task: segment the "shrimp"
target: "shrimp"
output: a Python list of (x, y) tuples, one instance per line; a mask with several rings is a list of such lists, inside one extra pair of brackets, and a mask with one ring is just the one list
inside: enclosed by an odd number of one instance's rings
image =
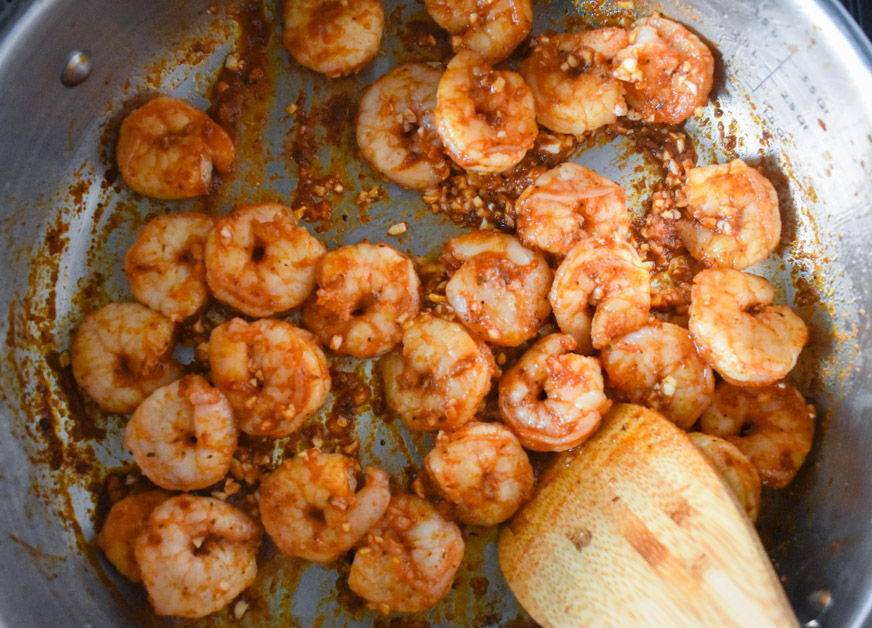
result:
[(629, 34), (629, 45), (614, 57), (614, 77), (626, 83), (626, 100), (630, 107), (646, 121), (673, 124), (679, 124), (691, 116), (697, 108), (704, 105), (711, 91), (713, 83), (714, 59), (708, 47), (682, 25), (671, 20), (656, 15), (637, 21)]
[(455, 271), (445, 287), (446, 299), (467, 328), (485, 340), (501, 346), (516, 346), (535, 336), (550, 314), (550, 307), (547, 297), (552, 278), (552, 273), (543, 255), (525, 248), (516, 238), (502, 233), (490, 231), (476, 231), (461, 235), (447, 242), (443, 248), (441, 260), (447, 269)]
[(227, 132), (202, 111), (184, 101), (165, 96), (158, 96), (129, 114), (122, 122), (116, 150), (116, 157), (120, 173), (126, 184), (135, 191), (146, 196), (168, 200), (190, 198), (207, 194), (211, 185), (213, 168), (222, 173), (229, 173), (235, 158), (235, 148)]
[(200, 310), (209, 298), (209, 291), (205, 276), (204, 253), (206, 238), (213, 223), (212, 217), (199, 213), (157, 216), (143, 228), (134, 244), (127, 252), (124, 262), (124, 269), (132, 291), (137, 300), (152, 309), (160, 312), (174, 322), (185, 319)]
[(139, 405), (126, 427), (125, 444), (145, 476), (158, 486), (171, 490), (188, 491), (205, 488), (221, 480), (229, 469), (237, 443), (237, 430), (232, 410), (225, 396), (213, 387), (201, 375), (188, 375), (183, 378), (158, 389)]
[(205, 252), (206, 281), (217, 299), (252, 317), (264, 317), (283, 312), (301, 305), (314, 289), (316, 265), (326, 252), (326, 247), (303, 227), (296, 225), (296, 219), (288, 207), (274, 203), (238, 206), (229, 214), (217, 220), (208, 235)]
[(533, 147), (538, 133), (533, 95), (522, 77), (515, 72), (495, 70), (475, 52), (464, 51), (457, 54), (448, 64), (438, 86), (435, 114), (436, 127), (444, 146), (452, 160), (465, 169), (480, 172), (501, 172), (518, 164), (529, 149)]
[(285, 459), (279, 467), (263, 479), (258, 490), (258, 499), (262, 523), (280, 551), (287, 555), (322, 562), (333, 562), (359, 542), (383, 515), (390, 500), (389, 478), (385, 472), (373, 467), (367, 467), (366, 485), (355, 493), (360, 466), (356, 460), (339, 454), (322, 453), (315, 448), (302, 452), (291, 459)]
[(316, 277), (318, 288), (315, 298), (309, 301), (303, 312), (303, 323), (335, 352), (361, 358), (369, 358), (382, 355), (394, 347), (402, 339), (404, 322), (411, 320), (420, 312), (420, 281), (411, 260), (388, 245), (363, 243), (342, 247), (328, 253), (318, 265)]
[(137, 303), (112, 303), (88, 314), (77, 331), (71, 350), (72, 372), (78, 384), (105, 412), (132, 413), (142, 400), (158, 388), (180, 377), (183, 369), (172, 357), (174, 345), (174, 325), (168, 318)]
[(787, 306), (772, 304), (775, 298), (774, 288), (765, 278), (729, 269), (707, 269), (695, 275), (691, 295), (689, 331), (703, 358), (728, 381), (738, 385), (755, 386), (766, 386), (783, 378), (794, 366), (801, 350), (808, 340), (808, 330), (803, 321)]
[(423, 191), (440, 183), (450, 175), (450, 167), (435, 126), (434, 113), (437, 89), (442, 72), (422, 62), (400, 66), (382, 77), (365, 90), (361, 100), (357, 122), (356, 137), (361, 154), (378, 172), (404, 187)]
[(577, 136), (615, 122), (619, 117), (627, 114), (624, 85), (611, 75), (611, 60), (629, 44), (626, 30), (619, 28), (604, 28), (586, 32), (559, 34), (549, 32), (537, 38), (532, 52), (522, 63), (519, 70), (532, 91), (535, 100), (538, 123), (553, 131)]
[(423, 0), (427, 11), (437, 24), (449, 32), (454, 51), (471, 50), (482, 56), (490, 63), (495, 64), (507, 58), (512, 52), (527, 36), (532, 28), (533, 16), (531, 0)]
[(731, 490), (752, 522), (756, 522), (759, 513), (761, 490), (761, 481), (756, 469), (744, 454), (733, 444), (722, 438), (698, 432), (693, 432), (688, 434), (692, 442), (712, 465), (718, 474)]
[(220, 500), (184, 494), (168, 499), (154, 509), (135, 542), (135, 554), (150, 601), (157, 614), (196, 618), (202, 617), (221, 609), (254, 582), (257, 573), (256, 557), (261, 541), (262, 531), (258, 524), (242, 511)]
[(366, 543), (355, 553), (348, 580), (349, 587), (367, 602), (368, 607), (386, 614), (391, 611), (408, 612), (419, 612), (434, 606), (449, 590), (464, 554), (463, 537), (457, 525), (443, 518), (431, 503), (415, 495), (401, 493), (393, 495), (384, 515), (367, 536)]
[(384, 11), (380, 0), (285, 0), (283, 19), (283, 44), (298, 63), (330, 78), (336, 78), (356, 73), (368, 65), (379, 52), (384, 26)]
[(473, 423), (467, 424), (454, 433), (440, 432), (435, 446), (424, 459), (424, 467), (430, 479), (435, 483), (441, 496), (454, 505), (459, 520), (470, 525), (494, 526), (510, 518), (532, 494), (535, 476), (526, 453), (513, 433), (501, 423)]
[[(590, 348), (601, 349), (613, 339), (637, 329), (646, 323), (650, 308), (650, 276), (632, 245), (622, 241), (601, 246), (593, 241), (583, 241), (574, 247), (557, 269), (549, 297), (558, 325), (563, 332), (572, 335), (583, 353), (590, 353)], [(589, 311), (590, 307), (596, 308), (593, 318)]]
[(803, 463), (813, 443), (816, 413), (814, 407), (806, 403), (802, 395), (793, 387), (783, 382), (768, 386), (755, 388), (738, 386), (725, 381), (717, 386), (713, 403), (701, 417), (700, 430), (705, 433), (721, 437), (732, 443), (747, 457), (757, 470), (763, 484), (775, 488), (782, 488), (789, 484)]
[(741, 270), (766, 258), (775, 248), (780, 241), (781, 223), (777, 193), (767, 178), (738, 158), (728, 164), (694, 168), (687, 171), (687, 179), (684, 191), (687, 201), (687, 216), (678, 222), (678, 230), (683, 242), (693, 257), (710, 266), (724, 267)]
[(491, 388), (491, 379), (497, 368), (488, 345), (473, 338), (462, 325), (424, 314), (404, 331), (401, 346), (386, 356), (382, 363), (386, 402), (403, 420), (410, 429), (423, 431), (454, 430), (471, 420)]
[(499, 383), (499, 409), (505, 423), (518, 437), (523, 446), (534, 451), (564, 451), (577, 446), (586, 440), (597, 428), (603, 415), (612, 404), (605, 396), (600, 363), (597, 359), (570, 353), (576, 346), (575, 340), (569, 334), (551, 334), (537, 341), (516, 364), (505, 372)]
[(239, 428), (247, 434), (282, 438), (296, 431), (310, 415), (322, 405), (331, 387), (331, 380), (325, 357), (316, 338), (308, 332), (284, 321), (262, 319), (250, 324), (240, 318), (235, 318), (213, 329), (209, 343), (209, 361), (214, 385), (225, 395), (234, 411)]
[(629, 232), (629, 216), (626, 210), (624, 189), (612, 181), (583, 166), (567, 162), (540, 175), (532, 185), (523, 191), (514, 206), (518, 236), (525, 246), (539, 249), (561, 256), (566, 256), (579, 241), (593, 239), (604, 242), (625, 240)]
[(646, 326), (615, 339), (608, 343), (601, 352), (601, 358), (609, 386), (616, 389), (623, 401), (643, 404), (660, 412), (682, 429), (689, 429), (710, 404), (714, 394), (714, 378), (711, 368), (699, 355), (687, 330), (676, 325), (651, 319)]

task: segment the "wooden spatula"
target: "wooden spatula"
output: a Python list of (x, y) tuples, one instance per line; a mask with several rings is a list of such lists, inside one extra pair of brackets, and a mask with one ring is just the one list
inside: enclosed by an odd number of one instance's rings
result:
[(499, 562), (508, 583), (523, 607), (543, 626), (676, 627), (740, 627), (797, 626), (797, 621), (753, 527), (725, 485), (683, 432), (658, 413), (639, 406), (620, 404), (609, 411), (597, 433), (578, 450), (559, 455), (541, 478), (535, 496), (504, 529), (499, 542)]

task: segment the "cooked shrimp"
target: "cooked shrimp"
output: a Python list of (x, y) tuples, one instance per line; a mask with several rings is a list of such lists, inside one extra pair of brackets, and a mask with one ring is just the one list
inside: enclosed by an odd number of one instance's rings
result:
[(112, 303), (88, 314), (77, 331), (71, 350), (72, 373), (80, 387), (106, 412), (131, 413), (152, 391), (182, 376), (182, 367), (171, 357), (174, 346), (174, 325), (168, 318), (137, 303)]
[(239, 206), (229, 214), (217, 220), (208, 235), (205, 252), (206, 280), (216, 298), (250, 316), (263, 317), (286, 311), (302, 304), (314, 289), (316, 265), (326, 252), (326, 247), (303, 227), (296, 225), (296, 219), (288, 207), (274, 203)]
[(368, 607), (386, 614), (391, 611), (408, 612), (419, 612), (434, 606), (449, 590), (464, 554), (464, 544), (462, 535), (457, 525), (443, 518), (432, 504), (417, 496), (403, 493), (393, 495), (385, 514), (368, 535), (365, 545), (356, 551), (347, 583), (355, 593), (366, 600)]
[(202, 617), (221, 609), (254, 581), (257, 572), (256, 557), (260, 545), (262, 532), (258, 524), (242, 511), (222, 501), (185, 494), (168, 499), (155, 508), (136, 540), (135, 554), (150, 601), (158, 614), (186, 617)]
[(761, 489), (761, 481), (756, 469), (746, 456), (733, 444), (722, 438), (698, 432), (693, 432), (688, 434), (692, 442), (709, 461), (733, 493), (751, 521), (756, 522), (759, 513)]
[(626, 83), (626, 98), (628, 105), (646, 121), (677, 124), (689, 118), (697, 108), (704, 105), (712, 88), (713, 81), (714, 59), (709, 48), (681, 24), (659, 16), (652, 16), (637, 21), (629, 34), (630, 45), (617, 54), (614, 60), (614, 77)]
[(384, 354), (396, 345), (402, 337), (404, 322), (413, 319), (420, 311), (420, 281), (411, 260), (388, 245), (363, 243), (342, 247), (328, 253), (318, 265), (316, 278), (318, 287), (315, 299), (309, 301), (303, 312), (303, 323), (335, 352), (362, 358), (369, 358)]
[(646, 326), (614, 339), (603, 348), (601, 357), (609, 386), (617, 391), (622, 400), (645, 405), (659, 411), (682, 429), (689, 429), (711, 402), (714, 394), (714, 378), (711, 368), (700, 356), (687, 330), (675, 325), (651, 319)]
[(237, 430), (232, 410), (225, 396), (199, 375), (188, 375), (183, 378), (158, 389), (139, 405), (126, 427), (125, 444), (145, 476), (158, 486), (171, 490), (188, 491), (205, 488), (221, 480), (229, 469), (237, 443)]
[(775, 292), (771, 284), (764, 278), (734, 270), (724, 269), (708, 269), (697, 274), (694, 279), (691, 296), (689, 330), (702, 356), (728, 381), (738, 385), (765, 386), (782, 379), (793, 367), (808, 338), (808, 331), (803, 321), (787, 306), (773, 304)]
[(214, 168), (223, 173), (230, 172), (235, 156), (234, 144), (226, 131), (201, 110), (181, 100), (164, 96), (159, 96), (129, 114), (122, 122), (116, 150), (116, 156), (121, 176), (130, 188), (143, 195), (160, 199), (182, 199), (208, 194)]
[(101, 529), (95, 540), (96, 545), (102, 549), (107, 559), (124, 577), (133, 582), (141, 582), (141, 573), (134, 554), (135, 541), (152, 511), (160, 504), (172, 495), (168, 492), (161, 490), (153, 490), (128, 496), (113, 504)]
[[(639, 328), (647, 322), (650, 306), (650, 277), (641, 260), (631, 245), (622, 241), (604, 245), (591, 241), (583, 241), (574, 247), (558, 268), (549, 296), (558, 325), (563, 332), (572, 335), (583, 353), (590, 353), (590, 347), (601, 349), (613, 339)], [(590, 307), (596, 308), (594, 314), (590, 315)]]
[(532, 28), (533, 16), (531, 0), (424, 0), (425, 7), (436, 23), (447, 30), (452, 37), (451, 41), (454, 51), (471, 50), (481, 55), (490, 63), (495, 64), (507, 58), (512, 52), (527, 36)]
[(501, 423), (474, 423), (467, 424), (454, 433), (440, 432), (435, 446), (424, 459), (424, 468), (442, 497), (454, 505), (459, 520), (471, 525), (494, 526), (510, 518), (531, 495), (535, 481), (533, 470), (526, 453), (513, 433)]
[(767, 178), (738, 158), (730, 163), (689, 169), (684, 192), (687, 199), (686, 217), (678, 222), (678, 232), (692, 256), (710, 266), (731, 268), (741, 270), (766, 258), (775, 248), (780, 240), (781, 224), (777, 193)]
[(501, 346), (516, 346), (533, 337), (546, 320), (551, 310), (547, 297), (553, 275), (541, 253), (527, 249), (514, 237), (493, 231), (476, 231), (461, 235), (447, 242), (443, 248), (441, 259), (446, 268), (455, 271), (445, 288), (447, 301), (468, 328), (483, 339)]
[(624, 189), (614, 182), (581, 165), (566, 162), (538, 177), (533, 185), (525, 189), (516, 202), (514, 207), (518, 236), (524, 245), (562, 256), (566, 256), (579, 241), (593, 239), (603, 242), (624, 240), (629, 232), (629, 216), (626, 210)]
[(602, 416), (612, 404), (605, 396), (600, 363), (597, 359), (570, 353), (576, 346), (575, 340), (568, 334), (551, 334), (539, 340), (501, 378), (499, 386), (499, 408), (504, 421), (526, 448), (536, 451), (564, 451), (583, 443), (598, 427)]
[(532, 52), (522, 63), (519, 70), (532, 91), (535, 100), (537, 119), (540, 124), (554, 131), (578, 136), (614, 122), (627, 113), (624, 85), (612, 76), (611, 67), (612, 59), (629, 44), (626, 30), (619, 28), (604, 28), (585, 32), (558, 34), (549, 32), (537, 38)]
[(391, 498), (387, 473), (373, 467), (367, 467), (366, 485), (355, 493), (357, 485), (356, 475), (361, 471), (357, 460), (338, 454), (321, 453), (318, 449), (310, 449), (284, 461), (278, 468), (263, 479), (258, 490), (258, 499), (262, 523), (280, 551), (288, 555), (321, 562), (332, 562), (357, 544), (382, 516)]
[(716, 389), (714, 402), (702, 416), (700, 422), (700, 431), (721, 437), (732, 443), (745, 454), (757, 470), (763, 484), (776, 488), (782, 488), (789, 484), (803, 463), (813, 443), (815, 423), (815, 408), (809, 405), (795, 388), (783, 382), (768, 386), (755, 388), (738, 386), (723, 381)]
[(127, 252), (124, 262), (124, 269), (134, 295), (138, 300), (152, 309), (160, 312), (175, 322), (185, 319), (200, 310), (210, 296), (205, 276), (204, 253), (206, 238), (213, 223), (213, 218), (200, 213), (184, 213), (172, 215), (159, 216), (151, 221), (143, 228), (134, 244)]
[(296, 431), (310, 415), (322, 405), (331, 387), (331, 380), (325, 357), (316, 338), (310, 333), (287, 322), (269, 319), (262, 319), (250, 324), (241, 319), (235, 318), (215, 328), (211, 334), (209, 344), (209, 359), (212, 377), (216, 387), (224, 393), (235, 413), (238, 425), (243, 432), (254, 435), (282, 438)]
[(356, 135), (361, 154), (378, 172), (404, 187), (421, 190), (437, 185), (450, 175), (450, 167), (435, 126), (434, 113), (437, 89), (442, 74), (440, 70), (422, 63), (400, 66), (383, 76), (364, 91), (358, 114)]
[(522, 77), (517, 73), (494, 69), (475, 52), (465, 51), (457, 54), (449, 63), (439, 83), (435, 113), (436, 128), (449, 155), (457, 164), (468, 170), (480, 172), (501, 172), (518, 164), (535, 142), (538, 133), (533, 96)]
[(332, 78), (340, 77), (355, 73), (367, 66), (378, 53), (384, 28), (384, 11), (380, 0), (285, 0), (283, 19), (283, 44), (299, 64)]

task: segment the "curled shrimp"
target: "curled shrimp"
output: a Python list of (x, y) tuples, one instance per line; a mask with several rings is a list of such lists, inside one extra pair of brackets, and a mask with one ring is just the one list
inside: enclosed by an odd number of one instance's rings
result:
[(476, 52), (490, 63), (495, 64), (507, 58), (512, 52), (527, 36), (532, 28), (533, 16), (531, 0), (424, 0), (425, 7), (430, 15), (438, 25), (446, 29), (452, 37), (451, 41), (454, 51), (469, 50)]
[(803, 321), (787, 306), (772, 304), (775, 299), (775, 292), (770, 282), (761, 277), (731, 269), (710, 269), (699, 272), (694, 278), (691, 296), (689, 330), (702, 356), (728, 381), (738, 385), (755, 386), (766, 386), (783, 378), (794, 366), (801, 350), (808, 340), (808, 331)]
[(283, 24), (283, 44), (299, 64), (333, 79), (355, 73), (366, 67), (378, 53), (384, 28), (384, 11), (380, 0), (286, 0), (284, 5)]
[(71, 350), (72, 373), (80, 387), (106, 412), (131, 413), (152, 391), (182, 376), (182, 367), (171, 357), (174, 346), (174, 325), (168, 318), (137, 303), (112, 303), (88, 314), (77, 331)]
[(423, 431), (454, 430), (471, 420), (491, 388), (491, 380), (497, 366), (487, 345), (471, 336), (461, 324), (426, 315), (422, 315), (404, 331), (401, 345), (383, 359), (382, 365), (385, 391), (385, 400), (391, 409), (398, 413), (410, 429)]
[(122, 121), (116, 152), (120, 174), (128, 186), (140, 194), (159, 199), (182, 199), (208, 194), (214, 168), (223, 173), (230, 172), (235, 156), (235, 149), (227, 132), (202, 111), (184, 101), (165, 96), (158, 96), (132, 112)]
[(258, 490), (258, 499), (262, 523), (280, 551), (287, 555), (323, 562), (332, 562), (357, 544), (382, 516), (391, 499), (387, 473), (373, 467), (366, 467), (367, 479), (364, 487), (355, 493), (360, 465), (354, 459), (338, 454), (321, 453), (318, 449), (310, 449), (282, 462), (278, 468), (263, 479)]
[(518, 236), (524, 245), (562, 256), (566, 256), (579, 241), (593, 239), (604, 242), (625, 240), (629, 232), (629, 216), (626, 210), (624, 189), (612, 181), (583, 166), (567, 162), (539, 176), (531, 186), (525, 189), (517, 200), (514, 207)]
[(745, 455), (732, 443), (722, 438), (699, 432), (693, 432), (688, 434), (692, 442), (712, 465), (718, 474), (729, 487), (752, 522), (756, 522), (759, 513), (761, 490), (761, 483), (759, 475), (755, 467)]
[(716, 388), (714, 401), (700, 419), (700, 431), (720, 437), (732, 443), (747, 457), (757, 470), (763, 484), (775, 488), (783, 488), (792, 480), (803, 463), (813, 443), (816, 412), (814, 407), (806, 403), (802, 395), (793, 387), (783, 382), (763, 387), (742, 387), (724, 381)]
[(217, 220), (208, 235), (205, 252), (206, 280), (216, 298), (250, 316), (263, 317), (286, 311), (302, 304), (314, 289), (316, 264), (326, 252), (326, 247), (303, 227), (297, 225), (295, 217), (289, 208), (274, 202), (252, 205), (242, 205)]
[(232, 409), (224, 395), (210, 385), (201, 375), (189, 375), (156, 390), (138, 406), (126, 427), (125, 444), (145, 476), (158, 486), (169, 490), (188, 491), (205, 488), (221, 480), (229, 469), (237, 443), (237, 430)]
[(671, 124), (678, 124), (690, 117), (697, 108), (704, 105), (711, 91), (713, 82), (714, 60), (709, 48), (681, 24), (659, 16), (652, 16), (637, 21), (629, 33), (629, 45), (615, 56), (613, 76), (626, 83), (626, 100), (630, 107), (647, 121)]
[(362, 155), (378, 172), (404, 187), (421, 190), (437, 185), (449, 176), (450, 168), (435, 126), (434, 113), (437, 89), (442, 72), (426, 64), (418, 63), (400, 66), (383, 76), (365, 90), (360, 104), (356, 130), (357, 142)]
[(710, 266), (725, 267), (740, 270), (764, 259), (777, 245), (780, 239), (781, 225), (777, 193), (767, 178), (738, 158), (730, 163), (689, 169), (684, 191), (687, 201), (686, 217), (678, 222), (678, 230), (683, 242), (693, 257)]
[(522, 63), (519, 70), (532, 91), (535, 100), (538, 123), (554, 131), (578, 136), (614, 122), (627, 113), (624, 85), (612, 76), (611, 67), (612, 59), (629, 44), (626, 30), (619, 28), (603, 28), (585, 32), (558, 34), (549, 32), (537, 38), (531, 53)]
[(356, 245), (345, 246), (330, 252), (319, 263), (316, 277), (318, 288), (315, 299), (309, 301), (303, 312), (303, 324), (335, 352), (362, 358), (369, 358), (384, 354), (396, 345), (402, 337), (404, 323), (417, 315), (420, 309), (420, 281), (411, 260), (389, 245), (364, 242)]
[(215, 328), (211, 334), (209, 344), (209, 359), (212, 377), (216, 386), (227, 398), (234, 411), (239, 428), (247, 434), (282, 438), (296, 431), (310, 415), (322, 405), (331, 387), (331, 380), (325, 356), (316, 339), (312, 334), (287, 322), (269, 319), (262, 319), (250, 324), (241, 319), (235, 318)]
[(464, 51), (457, 54), (448, 64), (438, 86), (435, 114), (436, 128), (449, 155), (457, 164), (468, 170), (480, 172), (501, 172), (518, 164), (535, 142), (538, 132), (532, 93), (520, 75), (514, 72), (494, 69), (475, 52)]
[(256, 556), (260, 545), (262, 533), (260, 526), (242, 511), (220, 500), (184, 494), (167, 499), (153, 510), (135, 543), (135, 554), (150, 601), (157, 614), (196, 618), (205, 616), (221, 609), (252, 583), (257, 573)]
[(441, 260), (447, 269), (454, 272), (445, 289), (447, 301), (468, 328), (483, 339), (501, 346), (516, 346), (535, 336), (551, 311), (547, 296), (553, 274), (541, 253), (527, 249), (514, 237), (493, 231), (476, 231), (461, 235), (447, 242), (443, 248)]
[(355, 554), (348, 580), (349, 588), (366, 601), (368, 607), (386, 614), (392, 611), (407, 612), (419, 612), (434, 606), (449, 590), (464, 554), (463, 537), (457, 525), (443, 518), (431, 503), (415, 495), (401, 493), (393, 495), (384, 515), (367, 536), (366, 542)]
[(551, 334), (537, 341), (501, 378), (499, 386), (499, 408), (506, 425), (516, 434), (524, 447), (537, 451), (562, 451), (575, 447), (585, 441), (597, 428), (603, 415), (612, 404), (605, 396), (600, 362), (595, 358), (582, 356), (571, 352), (576, 346), (575, 340), (568, 334)]
[(494, 526), (510, 518), (532, 494), (535, 477), (527, 455), (517, 438), (510, 430), (500, 423), (483, 423), (471, 422), (454, 432), (440, 432), (435, 446), (424, 459), (424, 468), (442, 497), (453, 504), (459, 521), (473, 525)]

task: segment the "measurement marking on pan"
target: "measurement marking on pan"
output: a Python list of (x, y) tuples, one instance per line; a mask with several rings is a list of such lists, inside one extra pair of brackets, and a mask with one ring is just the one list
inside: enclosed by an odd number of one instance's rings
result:
[[(755, 92), (765, 83), (789, 61), (793, 55), (793, 52), (790, 52), (787, 57), (778, 63), (775, 68), (770, 71), (758, 84), (758, 85), (751, 90), (753, 95), (754, 91)], [(752, 51), (752, 56), (756, 58), (756, 51)]]

